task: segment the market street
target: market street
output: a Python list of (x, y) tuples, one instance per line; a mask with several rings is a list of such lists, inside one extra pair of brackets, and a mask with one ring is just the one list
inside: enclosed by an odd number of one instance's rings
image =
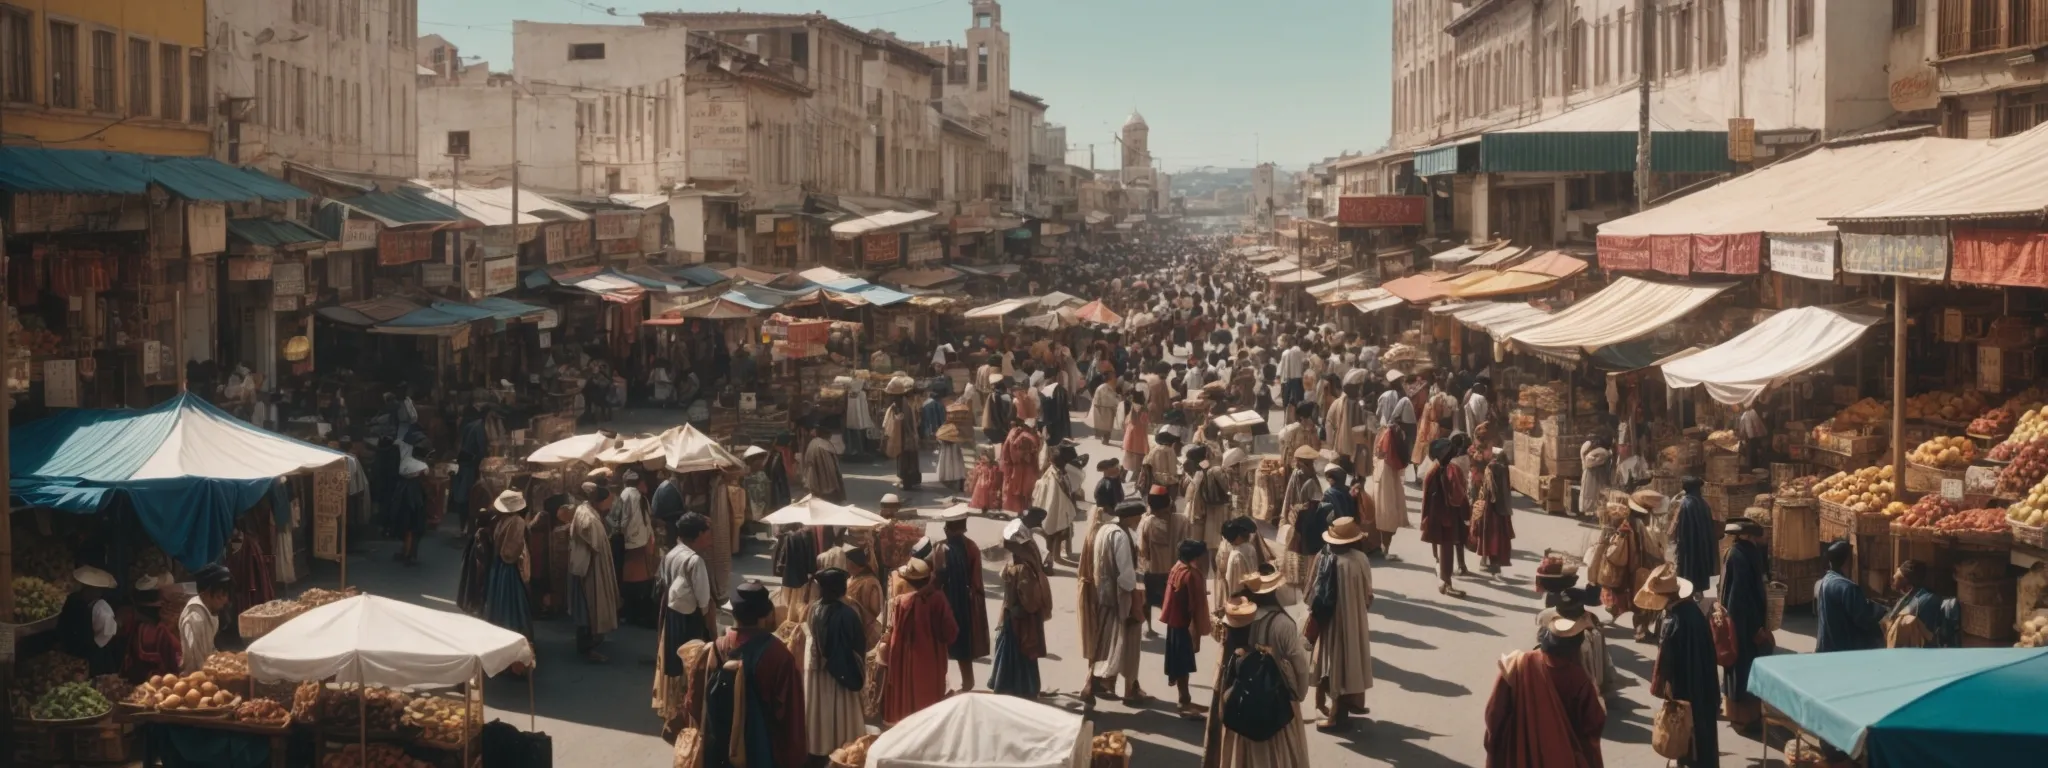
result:
[[(1501, 654), (1533, 646), (1534, 615), (1542, 605), (1527, 578), (1544, 549), (1584, 552), (1593, 529), (1570, 519), (1521, 509), (1516, 516), (1515, 560), (1502, 579), (1460, 578), (1465, 599), (1438, 596), (1430, 555), (1411, 530), (1402, 532), (1393, 549), (1405, 561), (1377, 564), (1374, 571), (1373, 644), (1376, 686), (1367, 697), (1370, 715), (1343, 734), (1307, 733), (1316, 760), (1365, 760), (1364, 766), (1476, 766), (1485, 763), (1483, 713)], [(590, 665), (575, 656), (572, 629), (566, 621), (538, 621), (534, 646), (542, 669), (533, 682), (540, 729), (554, 738), (558, 764), (581, 766), (668, 766), (671, 748), (657, 737), (659, 722), (649, 707), (654, 632), (624, 627), (607, 640), (608, 665)], [(1166, 699), (1138, 712), (1104, 700), (1094, 717), (1098, 731), (1122, 729), (1137, 743), (1133, 764), (1159, 768), (1196, 766), (1200, 758), (1200, 723), (1174, 716), (1160, 656), (1163, 640), (1146, 640), (1141, 682), (1150, 694)], [(1610, 653), (1621, 676), (1610, 698), (1604, 750), (1608, 766), (1662, 765), (1648, 745), (1655, 702), (1646, 688), (1655, 648), (1632, 641), (1627, 621), (1607, 630)], [(374, 593), (452, 611), (460, 550), (443, 542), (424, 547), (421, 568), (400, 568), (391, 562), (392, 542), (373, 542), (350, 558), (350, 582)], [(1046, 687), (1071, 694), (1081, 682), (1073, 570), (1064, 566), (1054, 571), (1054, 616), (1046, 628), (1051, 656), (1040, 663)], [(845, 464), (850, 503), (872, 510), (882, 494), (895, 491), (888, 463)], [(486, 686), (490, 717), (527, 727), (527, 691), (517, 681), (493, 681)], [(1778, 638), (1783, 652), (1812, 650), (1813, 617), (1802, 609), (1792, 609)], [(678, 413), (630, 410), (608, 427), (626, 432), (658, 431), (681, 421)], [(1734, 734), (1723, 725), (1724, 765), (1750, 765), (1763, 751), (1757, 741)], [(734, 566), (740, 574), (769, 581), (768, 539), (757, 536)], [(970, 521), (969, 535), (990, 549), (999, 538), (1002, 520), (978, 517)], [(1197, 699), (1206, 701), (1215, 645), (1204, 642), (1194, 686)], [(1076, 418), (1081, 452), (1095, 459), (1121, 452), (1095, 438)], [(944, 493), (929, 481), (932, 457), (926, 455), (926, 490), (906, 496), (906, 506), (935, 506)], [(314, 578), (298, 586), (333, 586), (334, 566), (322, 562)], [(987, 563), (992, 614), (1001, 598), (993, 566)], [(976, 688), (987, 691), (988, 660), (976, 663)], [(1048, 702), (1078, 710), (1078, 701), (1063, 695)], [(1410, 485), (1411, 517), (1419, 510), (1419, 492)], [(1313, 696), (1303, 707), (1313, 718)]]

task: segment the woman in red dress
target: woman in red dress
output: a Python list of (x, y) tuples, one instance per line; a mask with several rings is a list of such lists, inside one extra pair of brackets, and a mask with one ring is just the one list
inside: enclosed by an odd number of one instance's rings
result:
[(1030, 497), (1036, 481), (1041, 472), (1040, 459), (1043, 443), (1041, 437), (1018, 416), (1013, 422), (1012, 428), (1002, 447), (1003, 495), (1003, 510), (1012, 513), (1020, 513), (1030, 505)]
[(1487, 424), (1479, 427), (1480, 442), (1473, 446), (1469, 454), (1472, 468), (1472, 509), (1468, 547), (1482, 559), (1482, 568), (1497, 576), (1510, 561), (1514, 536), (1511, 503), (1507, 481), (1507, 468), (1495, 449), (1486, 441)]
[(969, 474), (968, 485), (970, 492), (970, 507), (983, 512), (1000, 509), (1002, 501), (1003, 474), (996, 459), (993, 446), (983, 446), (977, 449), (977, 462)]
[(1424, 479), (1421, 533), (1423, 540), (1434, 548), (1437, 559), (1440, 582), (1439, 594), (1462, 596), (1462, 592), (1454, 588), (1451, 581), (1453, 560), (1463, 561), (1462, 547), (1467, 534), (1471, 507), (1465, 473), (1450, 460), (1464, 453), (1470, 438), (1460, 432), (1448, 438), (1437, 439), (1430, 444), (1431, 465)]

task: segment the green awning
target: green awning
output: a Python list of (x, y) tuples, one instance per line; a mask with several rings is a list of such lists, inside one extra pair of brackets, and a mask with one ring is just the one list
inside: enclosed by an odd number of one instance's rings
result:
[(453, 207), (413, 190), (402, 189), (392, 192), (376, 192), (336, 201), (337, 205), (344, 206), (377, 220), (386, 226), (399, 226), (434, 223), (447, 224), (465, 222), (465, 216)]
[[(1633, 132), (1529, 132), (1491, 133), (1481, 136), (1478, 171), (1489, 173), (1520, 172), (1629, 172), (1635, 170), (1637, 134)], [(1651, 167), (1656, 172), (1708, 173), (1729, 171), (1726, 132), (1687, 131), (1683, 132), (1657, 132), (1652, 136)]]
[(313, 246), (333, 242), (329, 237), (317, 231), (293, 221), (268, 219), (233, 219), (227, 222), (227, 233), (232, 238), (256, 246), (269, 248), (288, 249), (298, 246)]
[(24, 193), (141, 195), (153, 184), (187, 200), (215, 202), (284, 201), (310, 198), (310, 193), (254, 170), (226, 165), (210, 158), (149, 155), (137, 153), (16, 146), (0, 148), (0, 190)]

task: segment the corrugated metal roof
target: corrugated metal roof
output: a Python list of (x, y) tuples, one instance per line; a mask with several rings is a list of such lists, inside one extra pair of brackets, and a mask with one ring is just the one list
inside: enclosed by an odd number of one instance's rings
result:
[(144, 194), (153, 183), (184, 199), (211, 202), (306, 200), (311, 194), (254, 170), (233, 167), (205, 157), (176, 157), (96, 150), (79, 150), (16, 146), (0, 148), (0, 190), (23, 193)]
[(227, 222), (227, 232), (230, 237), (257, 246), (271, 248), (287, 248), (328, 243), (332, 241), (327, 235), (293, 221), (266, 219), (232, 219)]
[(428, 198), (420, 192), (402, 189), (394, 192), (374, 192), (333, 202), (333, 204), (359, 212), (387, 226), (400, 226), (431, 223), (444, 224), (464, 222), (465, 218), (457, 209), (442, 202)]
[(501, 226), (515, 224), (537, 224), (552, 221), (585, 221), (591, 218), (590, 214), (526, 188), (518, 190), (520, 211), (515, 222), (512, 210), (512, 190), (508, 188), (486, 189), (453, 189), (432, 187), (424, 182), (416, 182), (423, 190), (424, 196), (460, 210), (462, 215), (485, 226)]
[(725, 275), (712, 268), (700, 265), (696, 265), (669, 271), (677, 278), (701, 287), (707, 287), (721, 283), (730, 279)]
[[(1629, 172), (1635, 169), (1636, 133), (1611, 131), (1566, 133), (1526, 132), (1485, 134), (1481, 140), (1479, 171), (1491, 173), (1512, 172)], [(1661, 172), (1709, 173), (1729, 171), (1726, 132), (1661, 132), (1653, 136), (1651, 158), (1652, 170)]]

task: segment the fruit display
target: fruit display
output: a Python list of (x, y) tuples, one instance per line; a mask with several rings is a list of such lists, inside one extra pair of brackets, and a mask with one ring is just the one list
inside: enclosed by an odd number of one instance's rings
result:
[[(363, 695), (363, 701), (358, 702), (358, 692), (365, 690), (356, 684), (334, 684), (319, 686), (317, 707), (313, 718), (327, 727), (344, 730), (357, 729), (362, 722), (361, 717), (366, 713), (369, 730), (379, 732), (394, 732), (402, 730), (409, 698), (400, 691), (371, 685)], [(297, 717), (296, 700), (293, 714)]]
[(1123, 731), (1108, 731), (1094, 737), (1091, 743), (1092, 765), (1122, 765), (1124, 760), (1130, 753), (1130, 744)]
[(1934, 527), (1942, 520), (1958, 512), (1955, 504), (1937, 495), (1931, 494), (1924, 496), (1902, 515), (1897, 518), (1897, 524), (1910, 527)]
[(1823, 501), (1846, 506), (1856, 512), (1868, 512), (1880, 510), (1892, 502), (1895, 491), (1895, 474), (1891, 465), (1867, 467), (1850, 472), (1839, 472), (1815, 484), (1812, 489), (1814, 495)]
[(69, 593), (60, 585), (31, 576), (15, 577), (12, 582), (15, 595), (15, 604), (13, 614), (7, 621), (17, 624), (26, 624), (46, 619), (59, 613)]
[(359, 589), (351, 588), (337, 591), (318, 588), (309, 588), (299, 596), (298, 602), (309, 608), (313, 608), (360, 595)]
[(2048, 406), (2038, 406), (2021, 413), (2011, 433), (2006, 440), (2010, 443), (2025, 443), (2037, 438), (2048, 436)]
[(204, 670), (181, 676), (168, 674), (154, 676), (136, 688), (128, 701), (139, 706), (164, 712), (185, 713), (233, 707), (241, 703), (241, 697), (232, 691), (223, 688)]
[(1821, 480), (1816, 476), (1809, 475), (1793, 478), (1777, 485), (1772, 496), (1778, 503), (1799, 503), (1810, 501), (1814, 496), (1814, 486)]
[(253, 606), (244, 611), (241, 615), (256, 618), (274, 618), (305, 610), (307, 606), (299, 600), (281, 599), (276, 599)]
[(1884, 516), (1896, 518), (1904, 514), (1910, 510), (1909, 506), (1903, 502), (1897, 501), (1893, 501), (1886, 505), (1881, 511)]
[(120, 701), (126, 699), (134, 689), (119, 674), (107, 674), (94, 677), (90, 682), (91, 686), (109, 701)]
[(49, 721), (62, 720), (78, 720), (106, 715), (111, 709), (110, 701), (89, 684), (81, 682), (70, 682), (59, 686), (45, 693), (37, 699), (30, 711), (31, 716), (36, 719)]
[(242, 703), (235, 709), (233, 716), (236, 721), (264, 725), (281, 725), (289, 720), (289, 713), (285, 707), (276, 701), (265, 698), (257, 698)]
[(247, 654), (242, 652), (216, 652), (207, 658), (202, 669), (217, 682), (244, 680), (248, 678)]
[[(2017, 452), (2006, 466), (2000, 470), (1994, 494), (2000, 498), (2016, 498), (2039, 483), (2044, 476), (2048, 476), (2048, 439), (2037, 439), (2028, 443)], [(1999, 445), (2000, 449), (2012, 444), (2008, 443)]]
[(1843, 432), (1866, 427), (1885, 424), (1889, 421), (1890, 409), (1888, 402), (1866, 397), (1846, 407), (1835, 415), (1831, 420), (1834, 430)]
[(2016, 425), (2017, 416), (2010, 410), (2001, 407), (1990, 409), (1969, 423), (1967, 430), (1968, 434), (1988, 436), (1999, 436), (2007, 434)]
[(2019, 625), (2020, 639), (2015, 646), (2028, 648), (2048, 646), (2048, 610), (2036, 609)]
[(319, 700), (323, 687), (319, 682), (307, 681), (299, 684), (294, 691), (290, 710), (293, 719), (302, 722), (312, 722), (317, 716)]
[(1913, 464), (1945, 470), (1959, 470), (1965, 468), (1976, 459), (1977, 451), (1975, 444), (1967, 437), (1938, 436), (1928, 440), (1915, 448), (1908, 456), (1908, 461)]
[(830, 756), (832, 762), (840, 765), (857, 766), (866, 766), (867, 753), (872, 744), (880, 737), (876, 734), (866, 734), (833, 751)]
[(1939, 391), (1930, 392), (1908, 398), (1905, 404), (1905, 418), (1909, 420), (1937, 420), (1947, 422), (1967, 422), (1982, 414), (1987, 405), (1979, 392), (1965, 389), (1959, 392)]
[[(452, 744), (464, 742), (466, 736), (474, 736), (482, 726), (479, 718), (470, 716), (464, 701), (445, 697), (427, 696), (413, 699), (405, 706), (403, 723), (420, 728), (422, 740), (442, 744)], [(469, 720), (469, 728), (466, 735), (463, 726), (465, 719)]]
[(1940, 530), (1955, 532), (1999, 533), (2009, 531), (2010, 527), (2003, 509), (1983, 508), (1957, 512), (1937, 520), (1934, 526)]
[(355, 743), (350, 743), (325, 754), (320, 761), (320, 768), (357, 768), (366, 765), (372, 768), (432, 768), (432, 764), (409, 756), (399, 746), (382, 743), (374, 743), (367, 746)]
[(2000, 407), (2018, 414), (2033, 410), (2048, 402), (2048, 391), (2037, 385), (2031, 386), (2007, 398)]
[(2006, 517), (2013, 522), (2034, 527), (2048, 526), (2048, 479), (2044, 479), (2035, 484), (2024, 496), (2006, 508)]
[(58, 651), (49, 651), (23, 661), (20, 669), (24, 670), (19, 684), (32, 698), (40, 696), (50, 690), (68, 683), (84, 683), (88, 681), (89, 665), (83, 660)]

